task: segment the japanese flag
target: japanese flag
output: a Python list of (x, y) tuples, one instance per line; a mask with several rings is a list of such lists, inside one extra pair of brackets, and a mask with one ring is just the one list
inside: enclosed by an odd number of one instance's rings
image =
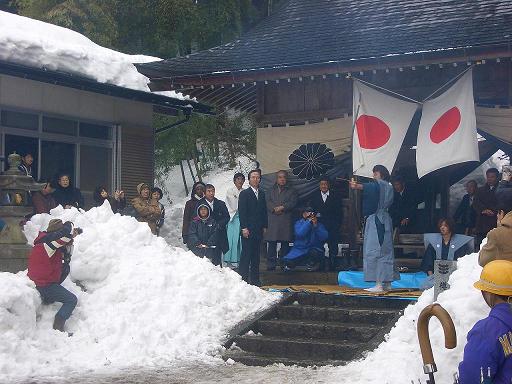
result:
[(422, 115), (419, 127), (416, 157), (418, 177), (421, 177), (433, 171), (449, 165), (470, 161), (479, 161), (479, 154), (473, 93), (472, 70), (469, 70), (450, 88), (440, 96), (424, 103)]
[(369, 177), (373, 176), (372, 170), (374, 166), (380, 164), (385, 166), (391, 173), (411, 121), (417, 108), (415, 103), (406, 102), (379, 92), (355, 80), (353, 96), (353, 107), (354, 125), (352, 154), (354, 174)]

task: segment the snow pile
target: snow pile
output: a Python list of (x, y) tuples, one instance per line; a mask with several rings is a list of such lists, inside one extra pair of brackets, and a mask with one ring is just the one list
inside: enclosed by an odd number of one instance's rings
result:
[[(149, 92), (148, 79), (137, 71), (133, 63), (143, 63), (161, 60), (160, 58), (142, 55), (129, 55), (97, 45), (85, 36), (72, 30), (22, 16), (0, 11), (0, 60), (27, 66), (65, 72), (90, 78), (102, 83), (107, 83), (123, 87)], [(183, 95), (172, 91), (166, 91), (165, 96), (183, 99)]]
[[(39, 230), (45, 229), (51, 217), (70, 220), (83, 229), (83, 234), (76, 238), (71, 266), (71, 276), (63, 284), (79, 297), (78, 305), (67, 324), (67, 329), (75, 334), (70, 338), (51, 329), (53, 318), (60, 304), (42, 307), (38, 293), (23, 272), (16, 274), (0, 273), (0, 332), (2, 339), (0, 346), (0, 382), (52, 375), (57, 376), (77, 374), (92, 370), (113, 369), (130, 366), (153, 366), (186, 359), (205, 359), (219, 351), (228, 330), (248, 316), (271, 305), (279, 296), (248, 285), (233, 270), (214, 267), (208, 260), (197, 258), (190, 252), (168, 246), (164, 240), (151, 234), (148, 226), (132, 218), (113, 214), (107, 204), (81, 213), (74, 209), (65, 210), (60, 207), (52, 210), (52, 215), (37, 215), (24, 227), (29, 242), (33, 241)], [(76, 281), (87, 290), (82, 292)]]
[[(433, 302), (433, 288), (422, 294), (417, 303), (406, 308), (405, 312), (382, 344), (364, 359), (339, 368), (332, 368), (332, 380), (339, 380), (347, 377), (351, 378), (350, 382), (356, 384), (380, 383), (384, 384), (407, 383), (420, 378), (424, 381), (426, 376), (423, 372), (423, 367), (416, 329), (418, 317), (422, 309)], [(478, 264), (478, 254), (474, 253), (458, 260), (458, 268), (451, 276), (449, 282), (451, 288), (439, 295), (438, 302), (446, 309), (453, 319), (457, 333), (457, 347), (453, 350), (444, 349), (444, 335), (440, 324), (434, 317), (430, 323), (430, 335), (438, 371), (435, 375), (436, 382), (443, 383), (453, 383), (453, 375), (458, 369), (458, 365), (462, 358), (468, 332), (478, 320), (487, 317), (489, 309), (482, 298), (480, 291), (473, 287), (473, 283), (479, 279), (481, 268)]]
[[(189, 172), (185, 173), (188, 189), (189, 187), (189, 195), (186, 194), (182, 179), (181, 171), (179, 166), (175, 166), (165, 176), (163, 181), (165, 185), (160, 184), (161, 180), (155, 180), (155, 185), (160, 185), (164, 192), (164, 197), (160, 202), (165, 205), (166, 213), (166, 218), (160, 234), (169, 244), (178, 247), (186, 248), (182, 241), (182, 233), (183, 211), (186, 203), (190, 198), (190, 189), (194, 182)], [(239, 165), (239, 169), (233, 169), (221, 170), (217, 169), (203, 178), (203, 183), (215, 185), (216, 191), (216, 197), (221, 200), (225, 201), (227, 191), (233, 186), (233, 177), (236, 172), (242, 172), (247, 178), (247, 169), (252, 169), (253, 161), (245, 157), (241, 157), (236, 160)], [(247, 180), (243, 188), (248, 187)], [(186, 162), (183, 169), (188, 169)]]

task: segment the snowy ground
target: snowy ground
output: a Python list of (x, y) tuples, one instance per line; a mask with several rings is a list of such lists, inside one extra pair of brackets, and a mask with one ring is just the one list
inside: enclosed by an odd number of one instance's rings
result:
[(31, 384), (140, 384), (205, 384), (209, 383), (268, 384), (326, 383), (344, 382), (326, 379), (324, 370), (316, 370), (308, 368), (288, 367), (281, 365), (277, 365), (266, 367), (250, 367), (239, 364), (230, 365), (218, 360), (209, 362), (201, 361), (192, 364), (188, 362), (182, 362), (162, 368), (150, 369), (134, 369), (124, 370), (114, 375), (97, 373), (62, 379), (51, 380), (45, 379), (32, 381)]
[[(11, 383), (16, 381), (39, 378), (80, 376), (88, 372), (103, 371), (107, 372), (129, 367), (149, 367), (162, 366), (178, 361), (202, 361), (210, 359), (221, 351), (221, 343), (230, 329), (248, 316), (271, 305), (280, 295), (268, 293), (243, 282), (238, 274), (229, 269), (214, 267), (208, 260), (195, 257), (192, 253), (167, 245), (165, 241), (152, 235), (148, 227), (132, 218), (113, 214), (107, 204), (84, 213), (58, 208), (52, 211), (52, 216), (72, 221), (85, 231), (77, 238), (71, 265), (72, 275), (63, 284), (79, 297), (79, 304), (68, 323), (68, 329), (75, 334), (71, 338), (50, 329), (58, 305), (41, 306), (39, 295), (23, 271), (17, 274), (0, 273), (0, 332), (2, 339), (0, 346), (0, 382)], [(29, 241), (33, 241), (38, 231), (46, 228), (51, 215), (37, 215), (24, 228)], [(74, 281), (79, 281), (88, 291), (82, 292)]]

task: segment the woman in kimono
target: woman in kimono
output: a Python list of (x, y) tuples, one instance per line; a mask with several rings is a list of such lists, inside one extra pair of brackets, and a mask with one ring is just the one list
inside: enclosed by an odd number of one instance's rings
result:
[(375, 286), (366, 290), (370, 292), (379, 293), (385, 292), (391, 288), (391, 283), (394, 279), (394, 253), (392, 237), (393, 226), (391, 217), (388, 210), (393, 201), (394, 190), (390, 182), (390, 174), (386, 167), (377, 164), (373, 169), (373, 173), (374, 181), (369, 183), (361, 184), (351, 180), (350, 185), (351, 189), (363, 190), (363, 214), (366, 219), (364, 232), (363, 251), (363, 260), (365, 281), (375, 282)]
[(230, 220), (227, 226), (227, 233), (229, 248), (228, 252), (224, 254), (224, 262), (233, 268), (237, 268), (239, 263), (241, 253), (242, 245), (240, 233), (241, 231), (238, 210), (238, 201), (239, 195), (242, 190), (242, 187), (245, 181), (245, 176), (241, 173), (236, 173), (233, 178), (234, 186), (227, 191), (225, 202), (230, 216)]

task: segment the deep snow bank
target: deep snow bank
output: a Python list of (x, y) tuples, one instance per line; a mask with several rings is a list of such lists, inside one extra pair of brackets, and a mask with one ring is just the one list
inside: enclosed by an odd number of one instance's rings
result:
[(63, 285), (79, 296), (79, 303), (67, 325), (74, 334), (71, 338), (52, 330), (51, 325), (58, 305), (41, 306), (39, 295), (23, 271), (17, 274), (0, 273), (0, 284), (0, 382), (11, 382), (15, 379), (53, 375), (58, 376), (98, 369), (156, 365), (179, 359), (202, 359), (215, 353), (228, 330), (247, 316), (270, 305), (279, 297), (244, 283), (236, 273), (228, 269), (219, 269), (206, 260), (197, 258), (190, 252), (168, 246), (165, 241), (152, 235), (146, 225), (132, 218), (112, 214), (106, 202), (102, 207), (92, 209), (85, 213), (57, 208), (49, 215), (36, 215), (24, 228), (29, 241), (33, 241), (39, 229), (45, 229), (51, 217), (70, 220), (85, 230), (76, 240), (71, 265), (73, 281), (79, 280), (88, 292), (83, 292), (68, 278)]
[[(61, 71), (90, 78), (102, 83), (108, 83), (123, 87), (149, 92), (148, 79), (137, 71), (133, 63), (143, 63), (161, 60), (160, 58), (142, 55), (128, 55), (96, 44), (80, 33), (51, 24), (6, 12), (0, 11), (0, 60), (38, 68), (47, 68), (51, 70)], [(159, 94), (184, 99), (182, 94), (171, 91), (166, 91)]]
[[(389, 334), (386, 341), (364, 359), (339, 368), (332, 368), (332, 380), (340, 382), (343, 378), (350, 377), (350, 383), (357, 384), (388, 384), (409, 383), (420, 378), (424, 383), (426, 376), (423, 372), (422, 362), (416, 330), (417, 320), (422, 309), (433, 302), (433, 289), (424, 292), (415, 305), (410, 305)], [(434, 356), (439, 371), (435, 376), (438, 383), (453, 383), (453, 375), (458, 369), (458, 364), (462, 359), (467, 334), (476, 322), (488, 315), (489, 309), (483, 300), (480, 292), (473, 287), (473, 283), (478, 280), (482, 268), (477, 264), (478, 253), (459, 258), (458, 268), (451, 276), (449, 281), (451, 288), (439, 295), (438, 302), (449, 312), (453, 319), (457, 333), (457, 347), (453, 350), (444, 349), (444, 337), (440, 323), (434, 317), (430, 323), (430, 333)]]

